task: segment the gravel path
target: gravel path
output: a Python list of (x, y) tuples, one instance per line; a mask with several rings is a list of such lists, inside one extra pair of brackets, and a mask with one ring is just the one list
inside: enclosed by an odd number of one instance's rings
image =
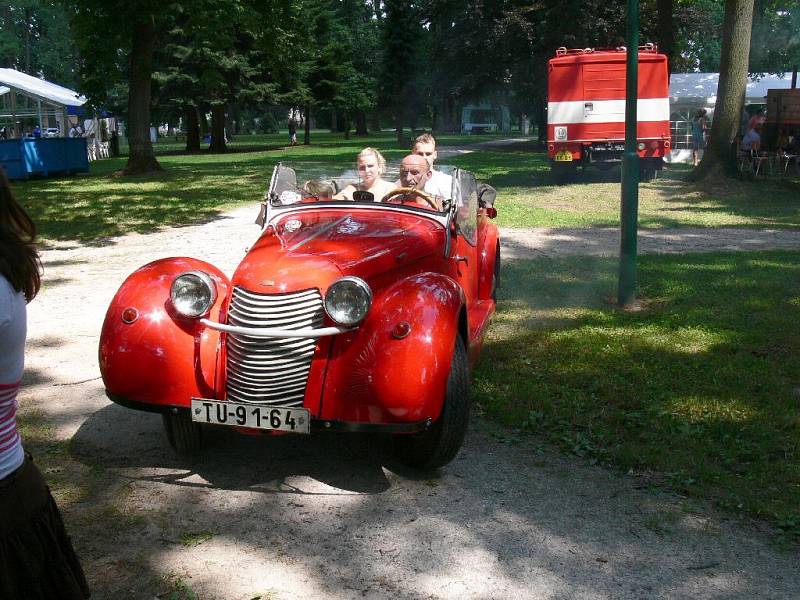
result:
[[(205, 224), (123, 237), (99, 246), (59, 244), (44, 251), (45, 288), (29, 309), (29, 340), (22, 410), (40, 409), (56, 426), (56, 436), (73, 439), (69, 449), (78, 460), (104, 472), (125, 491), (116, 498), (101, 494), (103, 507), (123, 509), (115, 532), (70, 527), (98, 598), (152, 598), (166, 586), (153, 580), (181, 580), (204, 599), (431, 598), (796, 598), (800, 583), (796, 555), (779, 550), (757, 525), (730, 521), (707, 507), (674, 495), (652, 491), (641, 474), (622, 475), (528, 445), (508, 443), (501, 433), (475, 420), (462, 454), (438, 477), (417, 477), (392, 462), (381, 438), (354, 436), (252, 438), (215, 430), (212, 451), (195, 465), (177, 459), (168, 446), (158, 416), (120, 408), (106, 400), (98, 374), (97, 341), (105, 309), (118, 286), (135, 267), (161, 256), (191, 255), (214, 262), (229, 274), (258, 234), (255, 206), (247, 206)], [(595, 229), (504, 231), (504, 257), (615, 252), (616, 232)], [(799, 247), (797, 233), (779, 232), (665, 230), (641, 239), (644, 252), (749, 247)], [(78, 514), (67, 514), (68, 522), (77, 523)]]
[[(752, 251), (772, 249), (800, 249), (800, 230), (764, 230), (725, 228), (682, 228), (678, 229), (652, 229), (639, 231), (637, 247), (639, 254), (733, 251)], [(620, 247), (619, 228), (544, 228), (522, 229), (501, 228), (501, 241), (503, 259), (523, 259), (541, 256), (563, 256), (586, 255), (609, 256), (619, 255)]]

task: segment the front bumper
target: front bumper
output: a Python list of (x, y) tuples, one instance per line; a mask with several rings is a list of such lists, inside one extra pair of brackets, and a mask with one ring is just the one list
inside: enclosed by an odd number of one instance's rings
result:
[[(311, 433), (326, 431), (352, 433), (374, 433), (405, 434), (418, 433), (426, 430), (434, 423), (430, 418), (419, 421), (404, 423), (367, 423), (319, 419), (311, 417)], [(189, 408), (180, 406), (166, 405), (158, 405), (131, 400), (122, 396), (106, 391), (107, 397), (115, 403), (127, 408), (149, 412), (164, 414), (178, 414), (182, 412), (189, 413)]]

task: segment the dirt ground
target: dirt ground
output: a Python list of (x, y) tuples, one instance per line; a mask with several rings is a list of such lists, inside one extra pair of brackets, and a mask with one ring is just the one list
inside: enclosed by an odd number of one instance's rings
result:
[[(757, 524), (732, 521), (703, 504), (656, 490), (641, 473), (620, 474), (537, 447), (533, 441), (515, 442), (476, 417), (461, 455), (438, 476), (419, 477), (392, 462), (382, 438), (357, 436), (254, 438), (216, 429), (205, 457), (191, 464), (176, 457), (168, 445), (158, 415), (123, 409), (106, 399), (98, 371), (97, 344), (104, 313), (116, 289), (135, 267), (162, 256), (190, 255), (210, 261), (229, 274), (258, 234), (255, 205), (233, 210), (205, 224), (123, 237), (98, 245), (58, 244), (43, 251), (44, 290), (29, 307), (29, 337), (22, 411), (41, 411), (59, 439), (71, 439), (69, 453), (105, 486), (89, 500), (70, 504), (65, 517), (98, 599), (149, 599), (191, 589), (203, 599), (384, 598), (486, 599), (523, 598), (796, 598), (800, 584), (797, 553), (777, 546), (767, 530)], [(778, 247), (800, 248), (800, 232), (662, 230), (642, 235), (640, 249), (645, 252)], [(505, 259), (560, 253), (615, 253), (618, 246), (615, 230), (534, 230), (502, 232)]]

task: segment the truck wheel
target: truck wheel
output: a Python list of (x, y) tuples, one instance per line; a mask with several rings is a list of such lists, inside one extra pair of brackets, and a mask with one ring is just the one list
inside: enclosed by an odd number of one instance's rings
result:
[(561, 185), (571, 183), (577, 178), (577, 167), (573, 164), (568, 163), (566, 164), (553, 164), (551, 167), (551, 173), (557, 185)]
[(643, 159), (640, 163), (640, 182), (650, 182), (655, 180), (657, 173), (658, 169), (655, 161), (648, 159)]
[(169, 443), (172, 447), (180, 456), (188, 458), (195, 456), (202, 449), (202, 432), (199, 425), (191, 421), (190, 417), (188, 412), (182, 411), (176, 414), (168, 413), (162, 414), (163, 424)]
[(395, 436), (395, 454), (401, 462), (418, 469), (429, 470), (444, 466), (454, 459), (463, 444), (469, 417), (469, 372), (466, 351), (460, 335), (456, 340), (442, 411), (438, 420), (426, 431), (421, 433)]

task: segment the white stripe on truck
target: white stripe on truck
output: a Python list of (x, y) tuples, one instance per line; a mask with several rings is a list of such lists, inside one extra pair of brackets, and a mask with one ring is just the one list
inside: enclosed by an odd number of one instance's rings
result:
[[(548, 124), (591, 123), (612, 123), (625, 121), (625, 100), (586, 100), (580, 101), (548, 102)], [(638, 99), (637, 104), (637, 118), (638, 122), (647, 121), (669, 121), (669, 98), (653, 98), (651, 99)]]

